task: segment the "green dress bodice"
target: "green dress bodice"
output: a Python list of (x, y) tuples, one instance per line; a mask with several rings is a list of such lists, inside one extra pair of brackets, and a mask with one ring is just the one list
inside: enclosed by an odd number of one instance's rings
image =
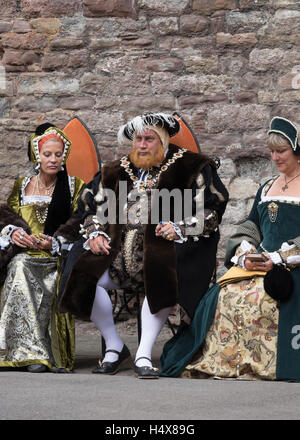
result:
[(269, 252), (274, 252), (281, 248), (282, 242), (287, 242), (291, 239), (300, 235), (300, 201), (298, 205), (292, 201), (279, 201), (275, 199), (273, 200), (266, 200), (259, 203), (257, 207), (259, 218), (260, 231), (263, 238), (262, 241), (262, 247)]

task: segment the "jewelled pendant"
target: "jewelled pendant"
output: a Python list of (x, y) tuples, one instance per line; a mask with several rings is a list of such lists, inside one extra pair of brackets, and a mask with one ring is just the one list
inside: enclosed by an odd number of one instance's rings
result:
[(48, 210), (49, 204), (47, 203), (41, 202), (37, 202), (35, 205), (35, 209), (36, 217), (38, 221), (40, 224), (44, 224), (46, 220), (48, 214)]
[(267, 206), (269, 218), (272, 223), (274, 223), (276, 222), (279, 206), (274, 202), (272, 202)]

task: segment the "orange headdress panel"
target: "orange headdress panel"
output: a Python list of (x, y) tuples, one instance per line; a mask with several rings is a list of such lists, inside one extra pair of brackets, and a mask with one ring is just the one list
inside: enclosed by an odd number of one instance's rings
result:
[(62, 144), (62, 139), (58, 136), (54, 134), (50, 134), (43, 137), (43, 138), (39, 140), (38, 145), (39, 150), (41, 150), (42, 145), (48, 140), (52, 138), (53, 138), (61, 142)]
[(180, 125), (180, 129), (176, 135), (171, 139), (171, 142), (181, 148), (186, 148), (196, 153), (200, 153), (200, 147), (198, 141), (191, 128), (181, 115), (175, 112), (173, 114), (174, 118), (178, 121)]

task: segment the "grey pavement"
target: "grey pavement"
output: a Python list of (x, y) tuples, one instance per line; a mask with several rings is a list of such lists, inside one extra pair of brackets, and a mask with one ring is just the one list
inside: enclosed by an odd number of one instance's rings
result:
[[(82, 328), (77, 336), (75, 373), (71, 374), (54, 374), (50, 373), (36, 374), (20, 371), (0, 371), (1, 397), (0, 420), (91, 420), (114, 421), (156, 421), (177, 423), (181, 421), (223, 420), (300, 420), (300, 383), (291, 383), (263, 381), (209, 380), (162, 378), (155, 380), (138, 380), (130, 366), (114, 376), (106, 376), (91, 374), (91, 370), (96, 366), (101, 344), (99, 334), (87, 328), (86, 333)], [(163, 331), (154, 348), (153, 355), (154, 363), (159, 366), (159, 358), (163, 344), (170, 336), (169, 331)], [(134, 331), (123, 334), (124, 339), (133, 354), (136, 352), (137, 337)]]

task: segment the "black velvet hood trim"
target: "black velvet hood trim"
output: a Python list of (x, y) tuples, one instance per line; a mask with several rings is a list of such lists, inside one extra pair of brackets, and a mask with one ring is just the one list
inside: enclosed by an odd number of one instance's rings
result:
[(55, 232), (62, 224), (66, 223), (70, 216), (71, 212), (71, 195), (69, 186), (68, 177), (66, 170), (58, 172), (57, 176), (57, 180), (50, 205), (49, 204), (48, 214), (46, 219), (44, 232), (45, 234), (53, 236)]

